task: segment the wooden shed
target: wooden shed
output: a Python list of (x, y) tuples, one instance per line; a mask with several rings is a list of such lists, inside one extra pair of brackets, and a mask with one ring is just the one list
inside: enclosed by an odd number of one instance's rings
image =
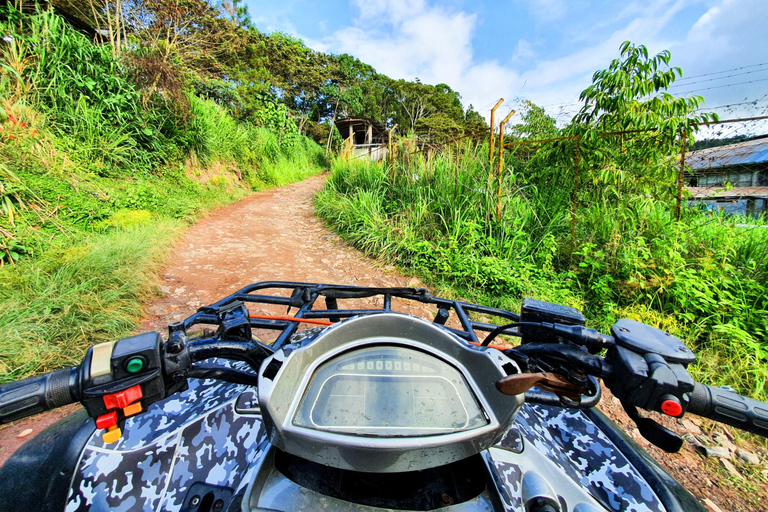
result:
[(335, 125), (343, 139), (351, 139), (353, 146), (353, 153), (355, 158), (369, 158), (375, 160), (382, 160), (386, 158), (387, 150), (387, 131), (384, 125), (375, 119), (363, 118), (348, 118), (335, 121)]

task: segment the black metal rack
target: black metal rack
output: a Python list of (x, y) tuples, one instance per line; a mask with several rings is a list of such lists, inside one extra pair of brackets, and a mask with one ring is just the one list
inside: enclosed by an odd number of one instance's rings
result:
[[(230, 310), (240, 304), (259, 304), (280, 305), (297, 309), (294, 317), (298, 319), (326, 319), (332, 323), (352, 316), (392, 312), (392, 298), (404, 299), (435, 306), (439, 309), (434, 321), (463, 339), (473, 343), (479, 343), (476, 331), (490, 332), (499, 325), (472, 320), (472, 313), (495, 316), (514, 322), (519, 320), (519, 315), (505, 310), (436, 297), (423, 288), (383, 288), (311, 283), (276, 281), (266, 281), (252, 284), (209, 306), (202, 307), (183, 322), (184, 331), (197, 324), (220, 325), (222, 312)], [(274, 343), (264, 347), (273, 351), (285, 345), (296, 332), (300, 322), (288, 320), (272, 320), (250, 318), (250, 327), (282, 331)], [(364, 309), (339, 309), (337, 300), (367, 298), (379, 296), (383, 297), (383, 307)], [(290, 297), (267, 295), (262, 293), (269, 289), (290, 290)], [(445, 325), (452, 310), (461, 324), (461, 329)], [(315, 309), (319, 297), (325, 297), (325, 308)]]

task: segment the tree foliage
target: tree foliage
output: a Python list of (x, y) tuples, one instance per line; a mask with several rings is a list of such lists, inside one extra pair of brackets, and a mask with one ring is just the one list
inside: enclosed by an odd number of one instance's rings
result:
[(713, 114), (697, 112), (704, 99), (699, 96), (675, 97), (667, 90), (682, 73), (681, 68), (670, 66), (671, 53), (666, 50), (651, 56), (645, 46), (624, 42), (620, 48), (620, 56), (612, 61), (608, 67), (593, 74), (593, 82), (579, 97), (585, 103), (566, 130), (566, 134), (581, 136), (581, 165), (589, 170), (595, 194), (605, 200), (620, 200), (628, 203), (638, 196), (671, 197), (676, 190), (674, 178), (678, 171), (678, 156), (684, 141), (691, 138), (701, 123), (717, 117)]

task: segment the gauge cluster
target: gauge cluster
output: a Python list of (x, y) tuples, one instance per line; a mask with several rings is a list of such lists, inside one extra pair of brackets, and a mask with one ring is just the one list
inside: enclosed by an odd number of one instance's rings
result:
[(360, 435), (389, 437), (434, 435), (474, 429), (489, 424), (466, 382), (457, 370), (439, 359), (414, 349), (394, 346), (361, 348), (339, 356), (323, 365), (315, 372), (301, 401), (293, 421), (294, 425), (320, 430)]
[(293, 455), (328, 466), (364, 472), (393, 472), (412, 471), (449, 463), (471, 456), (494, 444), (504, 433), (523, 403), (523, 396), (511, 397), (501, 394), (494, 385), (517, 365), (497, 350), (471, 345), (440, 326), (419, 318), (396, 313), (383, 313), (352, 318), (328, 328), (312, 341), (299, 346), (287, 345), (263, 362), (259, 375), (259, 401), (270, 440), (276, 447)]

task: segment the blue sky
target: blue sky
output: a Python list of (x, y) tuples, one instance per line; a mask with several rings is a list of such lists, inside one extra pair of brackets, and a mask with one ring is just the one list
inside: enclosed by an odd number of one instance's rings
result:
[[(544, 107), (563, 123), (577, 110), (578, 93), (591, 83), (592, 73), (609, 65), (624, 40), (646, 45), (652, 53), (665, 49), (672, 50), (672, 64), (683, 68), (685, 78), (672, 92), (683, 94), (691, 91), (704, 96), (709, 107), (760, 99), (764, 108), (768, 100), (768, 0), (496, 0), (492, 1), (370, 0), (282, 1), (246, 0), (252, 18), (259, 29), (268, 32), (279, 30), (303, 39), (311, 48), (332, 53), (350, 53), (393, 78), (420, 79), (427, 83), (446, 83), (461, 94), (465, 106), (471, 104), (485, 116), (500, 96), (506, 99), (505, 109), (513, 108), (518, 99), (528, 99)], [(732, 114), (720, 108), (721, 117), (756, 112), (754, 107), (740, 106)]]

